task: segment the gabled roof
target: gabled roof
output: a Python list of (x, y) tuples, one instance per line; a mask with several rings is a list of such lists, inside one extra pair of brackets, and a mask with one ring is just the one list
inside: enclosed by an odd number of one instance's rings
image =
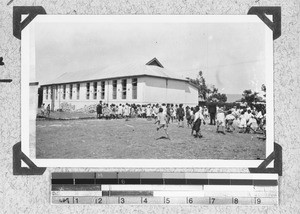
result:
[(147, 63), (145, 64), (147, 65), (151, 65), (158, 66), (162, 68), (164, 68), (161, 63), (156, 59), (158, 58), (154, 58)]
[(140, 63), (132, 63), (117, 65), (110, 66), (105, 68), (99, 69), (82, 70), (74, 72), (68, 72), (63, 74), (57, 78), (42, 85), (60, 84), (67, 83), (81, 82), (99, 80), (106, 79), (123, 78), (128, 77), (149, 76), (169, 79), (173, 79), (188, 82), (188, 80), (175, 72), (169, 70), (163, 67), (159, 61), (155, 57), (146, 64)]

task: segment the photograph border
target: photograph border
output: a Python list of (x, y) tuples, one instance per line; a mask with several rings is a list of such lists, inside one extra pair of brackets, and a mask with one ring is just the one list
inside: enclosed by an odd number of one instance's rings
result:
[[(22, 152), (26, 155), (39, 167), (101, 167), (110, 168), (112, 167), (137, 168), (223, 168), (257, 167), (265, 160), (235, 160), (201, 159), (197, 160), (191, 159), (137, 159), (102, 159), (37, 159), (33, 157), (30, 149), (29, 138), (29, 133), (30, 121), (35, 120), (29, 113), (30, 106), (29, 99), (30, 94), (29, 92), (30, 84), (34, 78), (30, 76), (30, 71), (35, 70), (34, 41), (34, 23), (39, 23), (52, 22), (55, 20), (74, 21), (84, 23), (89, 19), (87, 23), (108, 22), (132, 22), (136, 23), (141, 22), (173, 22), (177, 23), (184, 22), (204, 22), (206, 23), (221, 22), (241, 23), (246, 22), (263, 22), (260, 18), (255, 15), (140, 15), (140, 19), (136, 17), (139, 15), (79, 15), (75, 16), (65, 15), (38, 15), (27, 27), (22, 30), (21, 55), (21, 99), (22, 103), (21, 112), (21, 125)], [(265, 35), (267, 64), (266, 71), (266, 109), (267, 113), (266, 144), (266, 159), (274, 150), (274, 112), (273, 89), (273, 31), (266, 25), (266, 37)], [(272, 163), (267, 167), (272, 167)]]

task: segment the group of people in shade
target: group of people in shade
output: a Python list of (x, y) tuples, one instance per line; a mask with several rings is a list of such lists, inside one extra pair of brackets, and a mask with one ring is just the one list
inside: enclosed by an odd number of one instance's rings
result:
[(148, 120), (154, 119), (157, 125), (156, 130), (158, 131), (162, 129), (164, 130), (167, 139), (171, 139), (168, 133), (168, 127), (170, 123), (176, 122), (179, 128), (183, 128), (185, 123), (188, 128), (191, 128), (191, 134), (196, 138), (202, 138), (201, 129), (201, 125), (210, 121), (209, 125), (216, 125), (216, 132), (219, 133), (225, 134), (225, 132), (232, 132), (237, 128), (240, 133), (248, 133), (252, 132), (265, 134), (266, 116), (264, 109), (254, 106), (250, 107), (250, 106), (239, 107), (235, 106), (228, 109), (224, 106), (218, 106), (212, 103), (210, 106), (196, 106), (192, 107), (188, 106), (183, 106), (183, 104), (150, 104), (146, 105), (132, 104), (111, 104), (109, 105), (100, 101), (96, 108), (97, 114), (97, 118), (103, 118), (107, 120), (112, 119), (120, 119), (125, 118), (125, 120), (129, 120), (129, 118), (144, 118)]
[(41, 107), (40, 111), (42, 116), (44, 116), (49, 117), (50, 115), (50, 110), (51, 112), (50, 105), (49, 103), (45, 109), (45, 104), (44, 102), (41, 106)]

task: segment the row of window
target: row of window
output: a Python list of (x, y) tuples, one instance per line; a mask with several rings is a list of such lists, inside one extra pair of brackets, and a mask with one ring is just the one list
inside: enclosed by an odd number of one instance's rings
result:
[[(90, 99), (90, 95), (92, 92), (93, 98), (93, 99), (97, 99), (97, 86), (98, 82), (93, 82), (93, 91), (90, 90), (90, 87), (91, 83), (86, 83), (86, 100)], [(121, 82), (121, 89), (122, 99), (126, 99), (127, 97), (127, 79), (122, 79)], [(56, 85), (55, 88), (55, 98), (57, 101), (58, 97), (58, 91), (62, 86), (62, 99), (66, 99), (66, 84), (65, 84), (61, 86)], [(132, 99), (137, 99), (137, 78), (133, 78), (132, 81)], [(113, 80), (112, 83), (112, 89), (113, 87), (112, 93), (112, 97), (113, 99), (117, 99), (117, 80)], [(101, 99), (104, 99), (105, 95), (105, 81), (101, 81), (101, 88), (100, 95)], [(80, 83), (76, 84), (76, 100), (80, 99)], [(73, 84), (70, 84), (69, 97), (70, 100), (73, 99)], [(47, 101), (49, 94), (49, 88), (47, 85), (46, 90), (46, 95), (45, 97)]]

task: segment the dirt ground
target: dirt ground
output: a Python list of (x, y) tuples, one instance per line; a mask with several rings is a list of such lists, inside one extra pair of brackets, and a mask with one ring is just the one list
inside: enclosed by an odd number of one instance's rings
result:
[(156, 125), (154, 125), (154, 120), (148, 121), (145, 119), (137, 118), (126, 121), (124, 119), (112, 120), (100, 120), (96, 119), (82, 120), (45, 120), (37, 121), (36, 153), (38, 158), (79, 159), (165, 159), (240, 159), (244, 160), (261, 159), (265, 159), (265, 141), (257, 139), (258, 134), (243, 134), (236, 131), (224, 135), (220, 133), (216, 133), (216, 126), (206, 125), (201, 126), (203, 138), (194, 138), (191, 134), (191, 129), (186, 127), (179, 129), (176, 122), (170, 124), (168, 130), (171, 140), (167, 139), (155, 139), (165, 135), (163, 130), (156, 131)]
[(78, 159), (239, 159), (248, 160), (265, 158), (265, 146), (266, 142), (257, 138), (258, 134), (243, 134), (236, 131), (224, 135), (220, 133), (216, 133), (216, 126), (206, 125), (201, 126), (203, 138), (194, 138), (191, 134), (191, 129), (186, 127), (179, 129), (176, 122), (170, 124), (168, 130), (171, 140), (167, 139), (155, 139), (165, 135), (163, 130), (156, 131), (156, 125), (154, 125), (154, 120), (148, 121), (145, 119), (137, 118), (126, 121), (124, 119), (112, 120), (93, 119), (85, 120), (38, 120), (36, 126), (37, 130), (36, 145), (36, 150), (37, 158)]

